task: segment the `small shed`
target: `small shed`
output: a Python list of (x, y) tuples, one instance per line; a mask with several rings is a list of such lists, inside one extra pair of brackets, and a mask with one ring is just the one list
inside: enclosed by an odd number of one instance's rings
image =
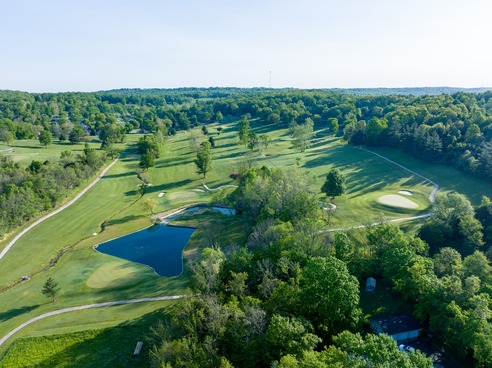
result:
[(143, 342), (142, 341), (138, 341), (136, 345), (135, 349), (133, 353), (133, 356), (136, 357), (140, 355), (143, 345)]
[(366, 292), (375, 292), (376, 286), (376, 280), (374, 278), (370, 277), (369, 277), (366, 282)]
[(406, 314), (396, 314), (394, 315), (390, 315), (374, 318), (370, 320), (370, 326), (376, 334), (386, 333), (399, 343), (417, 338), (420, 333), (420, 324), (413, 316)]

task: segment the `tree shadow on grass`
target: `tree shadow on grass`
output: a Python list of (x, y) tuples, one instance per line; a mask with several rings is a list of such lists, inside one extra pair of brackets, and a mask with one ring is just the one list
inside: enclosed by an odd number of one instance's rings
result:
[(106, 222), (106, 226), (116, 225), (124, 223), (135, 220), (142, 217), (142, 216), (133, 215), (129, 215), (124, 217), (119, 218), (111, 219)]
[[(171, 306), (167, 306), (138, 318), (124, 322), (114, 327), (97, 330), (91, 330), (39, 338), (42, 345), (46, 339), (50, 340), (50, 345), (56, 346), (57, 342), (65, 347), (54, 354), (40, 357), (35, 363), (37, 367), (51, 367), (61, 365), (65, 365), (67, 361), (71, 361), (71, 366), (82, 367), (150, 367), (150, 352), (157, 336), (152, 333), (152, 329), (157, 325), (159, 321), (169, 317)], [(134, 357), (133, 353), (138, 340), (144, 343), (139, 356)], [(22, 355), (30, 355), (28, 351), (24, 351)]]
[(23, 314), (28, 313), (39, 307), (41, 305), (33, 305), (29, 306), (24, 306), (19, 308), (8, 310), (10, 311), (2, 312), (0, 314), (0, 321), (5, 321), (7, 320)]
[(125, 172), (117, 174), (104, 175), (104, 177), (102, 179), (116, 178), (128, 176), (132, 176), (135, 175), (135, 172), (128, 171), (126, 172)]
[(189, 179), (185, 179), (185, 180), (178, 181), (171, 183), (153, 186), (148, 186), (150, 187), (145, 188), (145, 193), (149, 194), (152, 193), (170, 191), (168, 190), (180, 188), (186, 186), (194, 181), (194, 180)]
[[(34, 149), (45, 149), (45, 147), (40, 145), (38, 146), (22, 145), (16, 145), (11, 147), (13, 148), (17, 148)], [(16, 152), (15, 152), (13, 153), (18, 153)]]

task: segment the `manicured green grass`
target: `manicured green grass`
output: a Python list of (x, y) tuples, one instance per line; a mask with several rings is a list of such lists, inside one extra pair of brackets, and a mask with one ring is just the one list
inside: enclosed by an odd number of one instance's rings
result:
[[(61, 142), (55, 139), (52, 144), (46, 147), (41, 145), (38, 140), (15, 140), (10, 145), (0, 144), (0, 155), (10, 156), (14, 160), (12, 161), (19, 163), (21, 166), (26, 167), (34, 160), (43, 162), (47, 160), (58, 160), (62, 151), (70, 150), (75, 155), (83, 153), (84, 145), (85, 142), (78, 143), (73, 145), (68, 142)], [(95, 137), (94, 140), (87, 140), (91, 148), (98, 149), (101, 144)]]
[[(166, 311), (162, 303), (151, 306), (158, 309), (142, 314), (137, 320), (127, 321), (108, 328), (101, 328), (102, 323), (98, 322), (97, 329), (88, 328), (74, 333), (52, 334), (53, 329), (45, 331), (46, 335), (35, 337), (18, 339), (11, 347), (0, 364), (2, 368), (12, 368), (32, 366), (43, 367), (143, 367), (149, 367), (149, 354), (152, 342), (149, 338), (152, 328), (158, 320)], [(145, 342), (138, 358), (132, 356), (133, 352), (138, 341)], [(101, 312), (110, 317), (115, 309), (103, 308)], [(108, 327), (112, 323), (106, 323)], [(145, 309), (139, 312), (146, 312)]]
[[(179, 131), (176, 136), (169, 137), (155, 166), (145, 173), (151, 185), (147, 188), (143, 197), (139, 192), (140, 181), (135, 174), (138, 167), (139, 157), (129, 144), (119, 160), (101, 181), (72, 206), (39, 225), (19, 240), (0, 263), (0, 285), (7, 286), (25, 274), (33, 275), (32, 279), (0, 294), (0, 336), (33, 317), (51, 310), (97, 302), (137, 298), (147, 296), (171, 295), (189, 293), (189, 273), (167, 279), (158, 276), (148, 267), (96, 252), (92, 248), (95, 244), (139, 230), (152, 224), (148, 214), (142, 211), (141, 204), (146, 197), (157, 200), (158, 211), (164, 211), (191, 203), (210, 201), (216, 193), (205, 191), (193, 162), (195, 154), (190, 144), (189, 134)], [(429, 212), (431, 207), (428, 198), (433, 186), (420, 178), (374, 155), (344, 144), (337, 138), (327, 136), (324, 130), (318, 131), (313, 146), (301, 154), (294, 150), (286, 129), (260, 125), (254, 120), (251, 125), (257, 134), (268, 134), (273, 141), (263, 155), (254, 154), (252, 160), (255, 165), (283, 168), (299, 165), (308, 170), (317, 180), (314, 190), (319, 191), (329, 170), (338, 166), (347, 176), (348, 193), (334, 200), (337, 209), (330, 220), (332, 227), (347, 227), (377, 221), (382, 215), (387, 218), (406, 217)], [(37, 322), (18, 333), (0, 349), (0, 353), (17, 337), (76, 331), (114, 325), (142, 315), (139, 310), (146, 307), (126, 306), (90, 310), (63, 315)], [(224, 248), (234, 243), (243, 244), (250, 226), (243, 219), (211, 214), (198, 218), (188, 218), (185, 224), (198, 227), (186, 251), (187, 257), (194, 257), (202, 247), (217, 243)], [(204, 181), (211, 188), (235, 183), (228, 175), (239, 172), (239, 167), (247, 161), (248, 149), (238, 144), (236, 122), (228, 120), (221, 134), (217, 136), (214, 124), (208, 128), (215, 138), (216, 146), (213, 150), (213, 168)], [(444, 187), (453, 185), (463, 193), (476, 179), (461, 178), (457, 181), (452, 180), (455, 170), (440, 166), (433, 171), (433, 166), (415, 160), (405, 155), (388, 151), (388, 156), (403, 165), (430, 178)], [(404, 188), (415, 193), (410, 199), (420, 205), (418, 209), (405, 209), (380, 204), (377, 199), (384, 194), (395, 194)], [(49, 276), (60, 282), (61, 290), (57, 303), (52, 303), (41, 294), (42, 285)], [(53, 266), (40, 273), (62, 249), (67, 250)], [(149, 303), (148, 311), (160, 308), (159, 304)], [(127, 140), (134, 143), (140, 135), (130, 135)], [(5, 246), (10, 239), (5, 239), (0, 246)]]
[(483, 195), (492, 198), (492, 185), (485, 181), (471, 176), (457, 170), (449, 166), (433, 164), (414, 158), (396, 150), (387, 148), (385, 149), (372, 149), (372, 150), (397, 162), (404, 165), (439, 184), (441, 191), (456, 191), (466, 195), (474, 205), (480, 204)]

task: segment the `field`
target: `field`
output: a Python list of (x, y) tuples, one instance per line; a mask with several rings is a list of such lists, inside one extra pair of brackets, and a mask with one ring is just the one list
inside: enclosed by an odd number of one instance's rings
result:
[[(34, 160), (42, 162), (49, 160), (59, 159), (61, 152), (68, 150), (73, 152), (73, 154), (81, 154), (83, 151), (85, 142), (78, 143), (73, 145), (68, 142), (61, 142), (55, 139), (52, 144), (46, 147), (43, 147), (38, 140), (19, 140), (13, 142), (7, 146), (6, 144), (0, 142), (0, 154), (13, 158), (13, 161), (19, 163), (21, 166), (26, 167)], [(90, 147), (97, 149), (100, 147), (100, 143), (96, 140), (88, 140)]]
[[(96, 252), (91, 248), (98, 243), (142, 229), (152, 223), (148, 213), (144, 213), (141, 205), (144, 199), (152, 198), (158, 201), (158, 211), (164, 211), (195, 202), (208, 202), (213, 198), (220, 197), (220, 193), (205, 190), (193, 162), (195, 155), (187, 132), (178, 132), (177, 136), (169, 137), (155, 166), (145, 173), (150, 184), (143, 195), (139, 191), (140, 181), (135, 174), (139, 159), (131, 143), (138, 139), (138, 135), (128, 136), (124, 151), (117, 162), (102, 180), (73, 205), (37, 226), (20, 239), (0, 262), (0, 319), (0, 337), (29, 319), (52, 310), (93, 303), (136, 298), (189, 293), (189, 274), (167, 279), (158, 276), (147, 267)], [(217, 147), (213, 149), (213, 167), (204, 182), (211, 188), (235, 183), (228, 175), (238, 172), (240, 167), (251, 161), (256, 165), (283, 168), (297, 165), (308, 170), (317, 180), (315, 189), (319, 191), (329, 170), (335, 166), (346, 174), (348, 190), (346, 194), (333, 200), (337, 208), (330, 221), (332, 227), (345, 228), (374, 222), (383, 217), (387, 219), (420, 215), (431, 211), (431, 204), (428, 198), (433, 188), (429, 182), (375, 155), (342, 143), (340, 139), (329, 136), (325, 130), (319, 130), (311, 148), (302, 154), (292, 149), (291, 140), (286, 130), (252, 123), (255, 133), (269, 135), (272, 141), (263, 155), (248, 155), (248, 150), (238, 144), (236, 123), (228, 120), (219, 136), (213, 124), (208, 129), (214, 135)], [(90, 330), (120, 325), (172, 304), (171, 302), (151, 302), (138, 305), (101, 308), (70, 313), (36, 322), (22, 330), (0, 347), (0, 357), (17, 338)], [(249, 226), (238, 218), (216, 215), (180, 219), (186, 224), (198, 227), (186, 251), (186, 257), (196, 256), (201, 247), (217, 243), (224, 246), (243, 243)], [(475, 204), (480, 200), (476, 193), (492, 196), (491, 188), (450, 168), (426, 164), (394, 151), (378, 150), (377, 152), (429, 178), (440, 185), (442, 190), (457, 190), (469, 195)], [(395, 195), (402, 190), (413, 191), (412, 201), (418, 204), (418, 208), (408, 208), (380, 203), (378, 199), (385, 195)], [(14, 142), (15, 152), (24, 155), (17, 157), (23, 165), (28, 165), (28, 154), (40, 152), (45, 149), (33, 142)], [(57, 302), (53, 303), (41, 294), (42, 285), (49, 276), (60, 282), (61, 290)], [(41, 340), (26, 340), (15, 349), (34, 345), (34, 350), (46, 342), (47, 337)], [(57, 157), (64, 148), (55, 144), (46, 149), (47, 154)], [(93, 340), (95, 332), (86, 332), (73, 340)], [(13, 286), (23, 275), (29, 275), (31, 279)], [(1, 250), (15, 234), (0, 243)], [(320, 200), (327, 201), (320, 192)]]

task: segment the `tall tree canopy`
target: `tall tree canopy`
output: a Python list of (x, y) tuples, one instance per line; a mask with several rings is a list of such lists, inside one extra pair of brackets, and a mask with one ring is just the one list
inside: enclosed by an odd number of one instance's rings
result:
[(339, 196), (344, 194), (346, 190), (346, 177), (342, 174), (340, 170), (335, 168), (330, 170), (330, 171), (327, 175), (325, 182), (322, 187), (321, 191), (330, 197), (334, 197)]

